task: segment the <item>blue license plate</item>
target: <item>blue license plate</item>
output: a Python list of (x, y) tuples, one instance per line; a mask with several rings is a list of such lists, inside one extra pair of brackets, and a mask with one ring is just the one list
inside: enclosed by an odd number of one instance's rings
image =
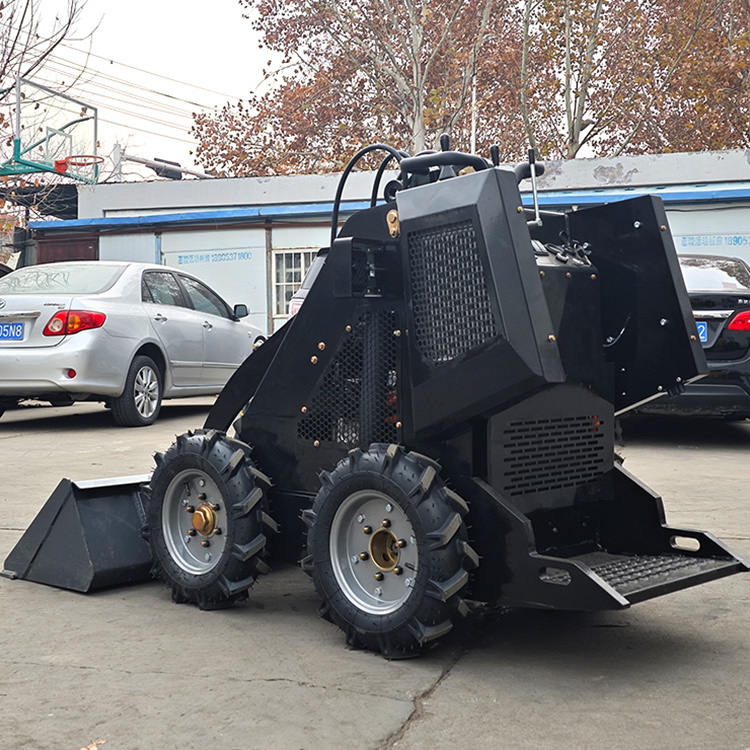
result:
[(20, 322), (7, 322), (5, 323), (0, 323), (0, 340), (23, 340), (24, 334), (24, 323)]
[(708, 339), (708, 325), (706, 321), (697, 321), (696, 324), (699, 336), (699, 340), (703, 343), (707, 343)]

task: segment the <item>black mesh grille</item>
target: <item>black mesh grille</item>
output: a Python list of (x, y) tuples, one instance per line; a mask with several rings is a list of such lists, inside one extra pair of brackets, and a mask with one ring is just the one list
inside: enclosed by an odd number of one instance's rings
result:
[(488, 293), (484, 269), (478, 250), (477, 240), (473, 223), (469, 220), (410, 233), (408, 237), (409, 260), (416, 346), (424, 357), (435, 364), (448, 361), (497, 336), (497, 331)]
[(578, 486), (594, 479), (606, 470), (607, 452), (603, 419), (593, 415), (563, 417), (511, 422), (503, 432), (504, 439), (501, 452), (503, 491), (511, 496), (523, 495)]
[(320, 384), (315, 392), (305, 415), (298, 423), (298, 437), (303, 440), (356, 447), (363, 447), (375, 442), (397, 442), (397, 386), (396, 379), (397, 339), (394, 333), (397, 326), (395, 313), (390, 311), (374, 311), (363, 314), (346, 338), (328, 367)]

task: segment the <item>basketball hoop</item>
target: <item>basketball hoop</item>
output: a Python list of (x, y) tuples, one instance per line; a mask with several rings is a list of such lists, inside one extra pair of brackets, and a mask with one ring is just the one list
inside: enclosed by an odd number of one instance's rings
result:
[(74, 155), (68, 156), (60, 160), (55, 160), (54, 165), (54, 171), (59, 174), (66, 174), (68, 167), (84, 168), (93, 166), (103, 162), (104, 158), (100, 156), (83, 154), (84, 155)]
[[(82, 155), (66, 156), (62, 161), (68, 166), (81, 168), (93, 166), (101, 163), (105, 160), (103, 157), (96, 155)], [(57, 167), (58, 162), (55, 162), (55, 167)]]

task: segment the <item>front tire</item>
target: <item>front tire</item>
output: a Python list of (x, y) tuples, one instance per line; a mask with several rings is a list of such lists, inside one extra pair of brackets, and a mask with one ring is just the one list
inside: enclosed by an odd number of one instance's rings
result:
[(163, 385), (163, 378), (160, 370), (153, 360), (145, 355), (137, 355), (130, 366), (126, 380), (124, 391), (120, 397), (111, 399), (110, 404), (113, 417), (116, 423), (122, 426), (147, 426), (153, 424), (158, 417), (162, 401)]
[(266, 493), (271, 483), (253, 464), (249, 457), (250, 449), (246, 444), (227, 438), (221, 432), (201, 430), (180, 435), (166, 453), (156, 455), (157, 465), (147, 491), (147, 535), (154, 560), (154, 573), (171, 587), (173, 600), (178, 603), (195, 603), (202, 609), (224, 608), (247, 598), (247, 592), (261, 573), (269, 571), (265, 561), (268, 536), (278, 530), (270, 515)]
[(321, 601), (320, 614), (331, 618), (346, 634), (349, 645), (380, 651), (386, 658), (402, 658), (417, 655), (424, 644), (451, 631), (454, 613), (466, 614), (467, 608), (461, 597), (469, 581), (468, 570), (478, 563), (477, 555), (467, 542), (467, 533), (463, 518), (468, 509), (464, 501), (445, 486), (438, 474), (438, 466), (431, 460), (395, 445), (375, 444), (366, 451), (355, 450), (329, 474), (325, 473), (312, 509), (302, 516), (308, 525), (308, 556), (302, 564), (311, 574)]

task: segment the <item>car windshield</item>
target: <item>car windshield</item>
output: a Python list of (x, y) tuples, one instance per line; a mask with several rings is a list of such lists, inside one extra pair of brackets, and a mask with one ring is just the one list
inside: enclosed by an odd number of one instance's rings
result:
[(680, 257), (680, 263), (686, 286), (689, 291), (750, 291), (750, 269), (741, 259), (718, 257), (684, 257)]
[(125, 267), (94, 263), (96, 264), (54, 264), (24, 267), (0, 278), (0, 295), (27, 294), (93, 294), (101, 292), (110, 287), (123, 271)]

